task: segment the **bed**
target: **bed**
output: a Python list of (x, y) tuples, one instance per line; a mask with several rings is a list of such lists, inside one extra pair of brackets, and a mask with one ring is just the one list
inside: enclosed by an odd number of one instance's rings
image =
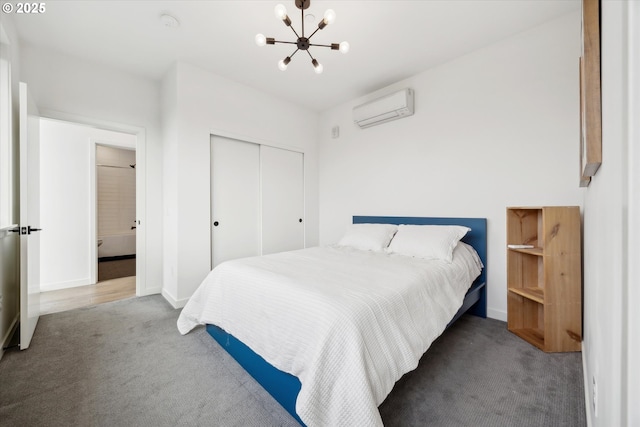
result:
[[(402, 294), (405, 288), (391, 288), (391, 282), (403, 276), (406, 268), (412, 269), (411, 277), (422, 274), (422, 260), (391, 256), (339, 247), (309, 249), (246, 259), (216, 267), (194, 294), (179, 317), (178, 326), (181, 333), (186, 333), (198, 324), (206, 324), (207, 332), (296, 419), (303, 425), (382, 425), (377, 408), (399, 378), (416, 367), (420, 357), (443, 330), (465, 313), (486, 317), (486, 267), (469, 277), (463, 290), (443, 287), (449, 295), (444, 302), (432, 302), (404, 294), (400, 312), (389, 315), (381, 303), (368, 296), (349, 289), (348, 303), (327, 302), (327, 291), (307, 301), (307, 294), (291, 296), (300, 288), (294, 280), (310, 274), (321, 276), (327, 269), (332, 276), (347, 275), (348, 268), (357, 271), (361, 282), (374, 282), (367, 272), (381, 278), (382, 288), (372, 287), (367, 293), (384, 295), (384, 300), (392, 300), (391, 307), (399, 306), (395, 294)], [(445, 218), (353, 216), (353, 224), (440, 225), (469, 227), (454, 253), (454, 263), (468, 252), (467, 245), (472, 246), (482, 265), (486, 265), (486, 218)], [(429, 327), (408, 333), (407, 324), (395, 324), (395, 317), (409, 319), (411, 325), (429, 323)], [(353, 326), (341, 316), (352, 308), (358, 313), (356, 323), (364, 323), (367, 328)], [(418, 311), (404, 306), (414, 301), (427, 302), (427, 307)], [(325, 284), (306, 278), (308, 288), (320, 287)], [(309, 334), (309, 343), (295, 340), (302, 332)], [(263, 282), (259, 291), (248, 286), (255, 281)], [(281, 266), (288, 265), (287, 276), (280, 275)], [(253, 316), (254, 324), (239, 325)], [(348, 267), (336, 265), (345, 257)], [(280, 319), (297, 314), (296, 321)], [(398, 259), (407, 264), (396, 270)], [(439, 262), (437, 269), (450, 268)], [(387, 343), (389, 334), (397, 341)], [(219, 285), (230, 281), (231, 285), (223, 288)], [(380, 266), (377, 272), (370, 263)], [(432, 290), (419, 290), (424, 295)], [(216, 280), (215, 288), (208, 283)]]

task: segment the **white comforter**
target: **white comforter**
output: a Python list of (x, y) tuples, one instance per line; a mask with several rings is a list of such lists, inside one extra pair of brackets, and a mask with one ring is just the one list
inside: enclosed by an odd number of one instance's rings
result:
[(480, 272), (481, 264), (476, 253), (465, 244), (458, 244), (452, 265), (441, 261), (428, 261), (409, 257), (328, 246), (229, 261), (219, 265), (208, 275), (185, 306), (178, 320), (178, 330), (184, 335), (198, 324), (212, 323), (219, 326), (239, 339), (276, 368), (298, 377), (302, 384), (296, 405), (297, 414), (309, 426), (382, 426), (378, 407), (402, 375), (416, 368), (421, 356), (441, 333), (461, 305), (467, 289)]

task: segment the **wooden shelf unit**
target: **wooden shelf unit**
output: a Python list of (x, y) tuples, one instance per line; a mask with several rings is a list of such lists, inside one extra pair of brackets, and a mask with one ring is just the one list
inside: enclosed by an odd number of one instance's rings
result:
[(582, 338), (581, 220), (579, 206), (551, 206), (549, 207), (507, 207), (507, 245), (532, 245), (534, 248), (516, 249), (507, 248), (507, 281), (508, 291), (507, 308), (508, 330), (537, 347), (546, 352), (580, 351)]

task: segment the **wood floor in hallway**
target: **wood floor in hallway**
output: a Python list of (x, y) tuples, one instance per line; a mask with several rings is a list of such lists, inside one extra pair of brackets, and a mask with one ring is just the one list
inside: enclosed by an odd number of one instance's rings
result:
[(40, 307), (41, 315), (65, 311), (77, 308), (89, 306), (135, 297), (136, 293), (136, 276), (126, 277), (103, 281), (93, 285), (89, 285), (53, 291), (44, 292), (40, 294)]

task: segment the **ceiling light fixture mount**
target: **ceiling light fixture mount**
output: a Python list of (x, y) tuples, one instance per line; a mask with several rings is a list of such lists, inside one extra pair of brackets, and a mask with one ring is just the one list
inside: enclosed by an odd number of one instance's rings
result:
[(292, 26), (291, 19), (287, 16), (285, 5), (279, 4), (275, 7), (274, 12), (277, 18), (283, 21), (284, 24), (292, 30), (297, 38), (297, 41), (280, 41), (270, 37), (266, 37), (262, 34), (256, 34), (255, 41), (258, 46), (271, 45), (278, 43), (296, 45), (296, 50), (290, 55), (279, 61), (278, 66), (280, 70), (285, 71), (293, 56), (300, 50), (306, 51), (311, 59), (312, 64), (316, 73), (320, 74), (323, 70), (323, 66), (313, 57), (309, 51), (310, 47), (327, 47), (333, 50), (338, 50), (343, 53), (347, 53), (350, 47), (348, 42), (334, 43), (327, 45), (310, 43), (310, 40), (316, 33), (335, 21), (336, 15), (332, 9), (328, 9), (325, 13), (323, 18), (319, 23), (317, 29), (306, 38), (304, 25), (305, 19), (304, 12), (310, 5), (310, 0), (295, 0), (296, 7), (301, 10), (301, 21), (302, 27), (300, 36)]
[(167, 13), (165, 13), (160, 16), (160, 19), (162, 23), (165, 27), (172, 28), (176, 28), (180, 25), (178, 20), (173, 16)]

